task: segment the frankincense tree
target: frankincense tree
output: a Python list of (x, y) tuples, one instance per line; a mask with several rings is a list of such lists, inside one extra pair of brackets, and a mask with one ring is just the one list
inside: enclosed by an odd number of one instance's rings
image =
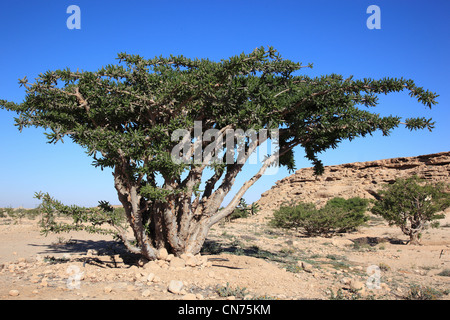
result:
[[(271, 47), (256, 49), (248, 54), (243, 53), (218, 62), (205, 59), (192, 59), (181, 56), (158, 57), (148, 60), (136, 55), (119, 53), (117, 65), (107, 65), (94, 72), (65, 70), (46, 71), (31, 84), (26, 77), (19, 82), (26, 88), (26, 96), (22, 104), (0, 100), (0, 108), (17, 112), (16, 124), (20, 130), (32, 126), (45, 128), (49, 143), (55, 143), (66, 137), (85, 148), (95, 167), (112, 168), (115, 188), (135, 238), (133, 242), (126, 238), (124, 230), (107, 218), (108, 208), (104, 205), (102, 218), (90, 218), (97, 226), (103, 223), (111, 223), (129, 249), (151, 260), (157, 258), (157, 249), (164, 248), (176, 255), (199, 252), (211, 226), (233, 213), (243, 195), (263, 174), (270, 165), (287, 166), (290, 170), (295, 167), (293, 147), (301, 146), (319, 174), (324, 169), (317, 155), (330, 148), (336, 148), (341, 141), (365, 136), (379, 130), (386, 136), (401, 123), (410, 129), (432, 129), (434, 124), (431, 119), (417, 118), (403, 120), (396, 116), (382, 116), (369, 110), (378, 104), (378, 94), (405, 91), (429, 108), (436, 104), (436, 94), (415, 85), (413, 80), (385, 78), (380, 80), (368, 79), (356, 80), (335, 74), (312, 78), (301, 74), (302, 64), (282, 58), (277, 51)], [(258, 135), (241, 139), (224, 139), (229, 130), (263, 130), (277, 130), (278, 149), (261, 162), (259, 171), (241, 186), (229, 203), (220, 211), (221, 204), (233, 185), (237, 176), (253, 152), (269, 139), (269, 135)], [(58, 208), (77, 217), (76, 223), (84, 216), (77, 207), (67, 207), (57, 204)], [(199, 151), (212, 144), (214, 152), (204, 154), (200, 161), (195, 161)], [(179, 129), (190, 134), (179, 139)], [(242, 150), (240, 159), (235, 160), (235, 151)], [(201, 124), (200, 132), (194, 133), (196, 124)], [(173, 161), (178, 152), (182, 161)], [(208, 139), (203, 139), (207, 134), (213, 130)]]

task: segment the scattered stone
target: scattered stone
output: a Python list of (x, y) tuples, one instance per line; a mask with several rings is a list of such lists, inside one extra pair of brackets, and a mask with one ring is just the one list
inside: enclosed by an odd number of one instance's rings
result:
[(185, 255), (187, 256), (182, 259), (185, 260), (185, 264), (188, 266), (193, 267), (197, 266), (198, 262), (195, 256), (189, 253), (189, 254)]
[(158, 252), (157, 256), (159, 260), (167, 260), (168, 256), (168, 251), (164, 248), (162, 248), (158, 250)]
[(152, 282), (154, 280), (155, 276), (155, 275), (154, 273), (150, 273), (150, 275), (149, 273), (145, 279), (147, 282)]
[(168, 291), (172, 293), (177, 294), (181, 293), (181, 291), (183, 287), (183, 282), (181, 281), (175, 280), (171, 280), (168, 287)]
[(142, 292), (142, 297), (149, 297), (151, 294), (151, 290), (147, 289)]
[(365, 286), (366, 285), (362, 282), (357, 280), (352, 279), (349, 283), (350, 289), (354, 291), (362, 292), (364, 290)]
[(43, 287), (48, 287), (48, 279), (44, 277), (41, 281), (40, 285)]
[(107, 293), (111, 293), (112, 291), (112, 287), (108, 286), (104, 287), (104, 292)]
[(204, 296), (202, 294), (198, 293), (196, 295), (196, 299), (201, 300), (205, 299), (204, 298)]
[(9, 293), (10, 296), (18, 296), (20, 294), (18, 290), (12, 289), (14, 290), (10, 290)]
[(196, 300), (196, 295), (192, 293), (189, 293), (185, 294), (182, 298), (182, 300)]
[(173, 257), (170, 262), (169, 266), (172, 268), (183, 268), (187, 265), (186, 264), (185, 260), (179, 257)]
[(154, 269), (152, 270), (160, 269), (160, 267), (156, 261), (149, 261), (149, 262), (145, 264), (143, 268), (147, 270), (148, 269)]
[(161, 267), (165, 266), (167, 263), (165, 260), (158, 260), (156, 261), (157, 265), (159, 265)]
[(88, 248), (87, 253), (86, 255), (89, 256), (93, 257), (91, 256), (96, 256), (98, 255), (98, 251), (94, 249), (89, 249)]

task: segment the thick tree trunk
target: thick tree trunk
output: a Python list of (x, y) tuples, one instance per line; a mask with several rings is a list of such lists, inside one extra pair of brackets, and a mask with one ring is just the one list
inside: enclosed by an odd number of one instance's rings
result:
[[(226, 172), (220, 186), (213, 192), (215, 185), (226, 171), (218, 171), (207, 182), (202, 198), (196, 196), (193, 200), (194, 188), (201, 180), (202, 172), (206, 165), (193, 167), (188, 176), (181, 184), (175, 181), (166, 181), (164, 188), (170, 193), (163, 201), (159, 200), (150, 201), (142, 196), (139, 191), (141, 181), (129, 175), (130, 164), (124, 158), (122, 167), (116, 165), (114, 173), (115, 185), (120, 200), (125, 210), (126, 215), (135, 237), (136, 243), (133, 247), (123, 234), (122, 237), (124, 243), (131, 251), (142, 254), (146, 259), (153, 260), (158, 258), (158, 250), (163, 248), (178, 257), (184, 253), (191, 253), (195, 255), (199, 253), (206, 239), (209, 230), (213, 225), (231, 214), (244, 194), (264, 173), (268, 166), (276, 160), (279, 155), (275, 154), (265, 160), (264, 164), (254, 176), (242, 186), (232, 200), (222, 211), (218, 210), (225, 197), (229, 193), (237, 175), (241, 170), (245, 162), (227, 165)], [(246, 159), (254, 151), (258, 144), (254, 142), (250, 148)], [(184, 192), (171, 192), (176, 190)], [(265, 138), (258, 143), (264, 142)]]
[(420, 217), (413, 217), (409, 219), (409, 223), (406, 225), (402, 225), (401, 228), (404, 234), (409, 235), (410, 239), (408, 243), (410, 245), (420, 245), (420, 237), (423, 227), (423, 223)]
[(412, 245), (420, 245), (420, 236), (419, 238), (420, 233), (418, 232), (414, 232), (410, 233), (410, 239), (409, 244)]
[(126, 184), (119, 173), (119, 169), (115, 171), (115, 185), (119, 199), (125, 210), (128, 222), (133, 232), (136, 242), (133, 246), (124, 233), (121, 234), (122, 240), (130, 251), (140, 254), (148, 260), (154, 260), (158, 258), (158, 250), (164, 248), (170, 253), (179, 256), (184, 253), (199, 254), (208, 233), (210, 227), (209, 222), (210, 219), (203, 214), (203, 210), (197, 210), (196, 216), (191, 210), (183, 205), (183, 197), (167, 199), (167, 202), (155, 202), (151, 205), (139, 194), (137, 186)]

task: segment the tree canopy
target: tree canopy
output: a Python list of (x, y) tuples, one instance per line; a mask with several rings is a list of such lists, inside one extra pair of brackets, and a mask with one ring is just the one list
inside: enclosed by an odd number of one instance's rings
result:
[[(124, 53), (118, 55), (118, 64), (107, 65), (96, 71), (55, 70), (42, 73), (31, 84), (26, 77), (18, 81), (26, 89), (26, 96), (22, 104), (0, 100), (0, 107), (17, 112), (16, 124), (20, 130), (32, 126), (45, 128), (49, 143), (55, 143), (68, 137), (75, 143), (83, 146), (92, 158), (95, 166), (112, 168), (117, 192), (142, 253), (149, 258), (154, 258), (154, 248), (166, 247), (172, 252), (198, 252), (209, 227), (233, 212), (246, 190), (277, 160), (279, 165), (295, 169), (293, 147), (301, 146), (319, 174), (324, 170), (318, 155), (329, 148), (336, 148), (340, 142), (369, 135), (378, 130), (387, 136), (395, 128), (402, 124), (411, 129), (433, 129), (434, 123), (431, 119), (417, 118), (402, 119), (398, 116), (382, 116), (370, 110), (378, 104), (378, 95), (407, 90), (411, 96), (429, 108), (436, 104), (437, 94), (416, 86), (413, 80), (390, 78), (357, 80), (333, 74), (312, 78), (302, 74), (301, 69), (313, 67), (285, 59), (273, 48), (260, 47), (248, 54), (244, 53), (217, 62), (206, 59), (193, 59), (182, 56), (157, 57), (150, 59)], [(179, 141), (173, 139), (173, 133), (181, 128), (194, 135), (194, 123), (201, 123), (202, 134), (211, 129), (217, 129), (216, 142), (229, 129), (255, 130), (266, 129), (278, 129), (278, 151), (265, 159), (256, 175), (244, 184), (224, 210), (218, 210), (244, 164), (240, 162), (228, 163), (224, 161), (204, 163), (172, 161), (171, 153)], [(245, 139), (245, 159), (269, 137), (259, 137), (255, 140)], [(196, 140), (192, 135), (188, 142), (194, 150), (197, 146), (204, 147), (212, 141)], [(206, 167), (211, 168), (213, 173), (205, 183), (204, 191), (199, 188)], [(161, 176), (164, 182), (159, 185), (156, 176)], [(237, 148), (237, 143), (228, 148)]]

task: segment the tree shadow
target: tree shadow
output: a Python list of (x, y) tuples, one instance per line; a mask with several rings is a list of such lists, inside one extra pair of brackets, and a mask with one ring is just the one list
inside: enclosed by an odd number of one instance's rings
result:
[(404, 245), (408, 242), (397, 238), (387, 237), (372, 237), (366, 236), (368, 237), (364, 237), (353, 239), (350, 240), (356, 245), (364, 245), (375, 246), (382, 243), (386, 243)]
[[(285, 254), (278, 252), (273, 252), (266, 250), (261, 249), (256, 246), (244, 247), (239, 243), (233, 243), (225, 244), (221, 242), (214, 240), (206, 240), (201, 250), (201, 254), (214, 255), (218, 255), (222, 253), (230, 253), (228, 254), (247, 256), (267, 260), (271, 261), (284, 263), (287, 253)], [(211, 260), (211, 258), (208, 259)]]
[(29, 244), (29, 246), (38, 247), (42, 247), (42, 250), (37, 252), (37, 254), (47, 257), (51, 256), (54, 262), (63, 262), (63, 259), (59, 258), (54, 258), (54, 256), (62, 256), (66, 253), (70, 254), (81, 255), (87, 254), (89, 250), (93, 250), (94, 254), (91, 256), (81, 257), (77, 259), (89, 264), (95, 264), (99, 266), (106, 266), (110, 267), (112, 265), (117, 267), (117, 264), (113, 258), (110, 263), (106, 263), (101, 258), (105, 256), (113, 257), (117, 255), (120, 257), (124, 264), (131, 265), (136, 265), (141, 257), (128, 251), (122, 242), (111, 240), (89, 240), (71, 239), (66, 241), (47, 245), (45, 244)]

